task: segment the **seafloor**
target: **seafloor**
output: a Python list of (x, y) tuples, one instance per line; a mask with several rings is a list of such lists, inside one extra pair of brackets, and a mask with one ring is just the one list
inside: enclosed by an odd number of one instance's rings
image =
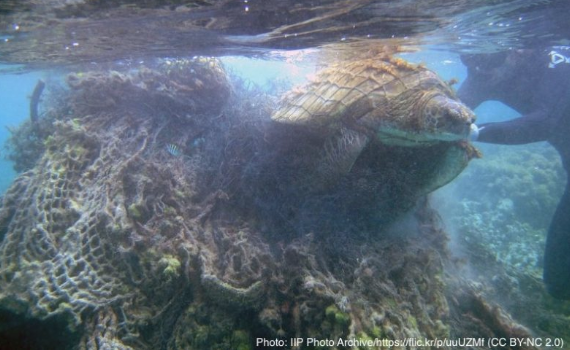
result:
[[(561, 337), (570, 342), (568, 310), (561, 310), (546, 294), (535, 271), (516, 274), (500, 262), (532, 264), (517, 257), (492, 257), (480, 236), (493, 218), (478, 217), (476, 204), (463, 202), (464, 221), (454, 225), (472, 244), (468, 257), (494, 268), (495, 282), (473, 276), (473, 267), (449, 252), (446, 228), (427, 198), (408, 193), (402, 160), (412, 156), (409, 152), (385, 154), (393, 174), (377, 173), (386, 182), (374, 184), (385, 206), (373, 207), (367, 181), (325, 194), (300, 193), (306, 190), (285, 188), (281, 184), (297, 185), (306, 178), (290, 169), (303, 170), (309, 160), (290, 155), (311, 149), (314, 140), (303, 140), (304, 134), (294, 136), (295, 144), (280, 141), (292, 134), (272, 131), (266, 122), (277, 99), (231, 78), (216, 59), (198, 58), (189, 60), (165, 61), (133, 71), (86, 71), (69, 74), (65, 86), (47, 86), (43, 119), (26, 123), (12, 133), (11, 156), (20, 174), (3, 197), (0, 212), (0, 349), (235, 349), (272, 348), (271, 344), (258, 344), (258, 339), (285, 341), (283, 348), (314, 348), (291, 343), (291, 338), (335, 339), (332, 349), (367, 348), (336, 343), (338, 339), (374, 340)], [(376, 348), (413, 349), (418, 345), (387, 343)], [(501, 297), (508, 300), (504, 309), (495, 303)], [(445, 344), (441, 348), (466, 348)], [(515, 346), (507, 348), (526, 349), (533, 346)]]

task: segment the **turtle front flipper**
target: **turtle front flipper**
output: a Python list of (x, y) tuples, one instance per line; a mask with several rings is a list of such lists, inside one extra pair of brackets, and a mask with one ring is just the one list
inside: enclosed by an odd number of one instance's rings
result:
[(460, 142), (448, 143), (442, 142), (442, 143), (432, 146), (433, 154), (438, 154), (439, 156), (430, 158), (428, 163), (421, 167), (427, 170), (425, 178), (428, 180), (420, 187), (419, 194), (424, 195), (428, 194), (442, 187), (450, 182), (458, 176), (466, 167), (471, 159), (481, 157), (481, 153), (473, 146), (469, 143), (465, 142)]
[(343, 127), (339, 131), (326, 140), (317, 165), (317, 176), (321, 182), (317, 188), (322, 189), (327, 188), (334, 184), (343, 176), (349, 173), (352, 167), (364, 148), (366, 147), (370, 140), (365, 134)]

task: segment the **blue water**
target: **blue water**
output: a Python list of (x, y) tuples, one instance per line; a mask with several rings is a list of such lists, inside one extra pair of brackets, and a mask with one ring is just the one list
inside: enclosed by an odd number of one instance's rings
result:
[[(43, 75), (43, 73), (34, 72), (25, 74), (7, 74), (0, 76), (0, 159), (0, 195), (4, 193), (7, 188), (13, 180), (16, 174), (12, 167), (12, 163), (6, 159), (6, 152), (4, 145), (10, 134), (7, 127), (14, 127), (20, 124), (29, 117), (29, 98), (37, 82)], [(8, 67), (0, 66), (0, 70)]]
[(300, 84), (306, 79), (306, 75), (314, 73), (315, 68), (305, 64), (293, 63), (280, 60), (269, 60), (257, 59), (235, 56), (223, 57), (222, 61), (229, 72), (233, 73), (251, 83), (256, 85), (265, 90), (270, 90), (274, 87), (273, 83), (277, 81), (287, 81), (292, 84)]

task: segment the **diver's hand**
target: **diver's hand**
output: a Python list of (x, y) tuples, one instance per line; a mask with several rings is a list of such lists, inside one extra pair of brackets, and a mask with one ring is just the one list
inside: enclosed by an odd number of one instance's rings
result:
[(485, 127), (478, 128), (476, 124), (471, 124), (470, 128), (469, 139), (471, 141), (477, 141), (480, 131), (484, 129)]

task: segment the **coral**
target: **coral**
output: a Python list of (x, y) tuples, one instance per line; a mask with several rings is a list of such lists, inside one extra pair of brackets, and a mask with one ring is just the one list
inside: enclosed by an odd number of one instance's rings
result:
[(508, 148), (489, 149), (483, 161), (473, 164), (447, 191), (447, 197), (458, 198), (453, 208), (444, 208), (451, 226), (455, 228), (457, 253), (466, 258), (470, 269), (475, 273), (481, 296), (488, 300), (494, 300), (511, 313), (513, 318), (529, 327), (536, 334), (546, 337), (558, 337), (570, 342), (569, 324), (570, 307), (567, 302), (556, 301), (547, 294), (542, 281), (542, 263), (546, 234), (552, 214), (564, 188), (564, 171), (555, 150), (546, 144), (535, 144)]
[[(484, 206), (489, 209), (498, 207), (509, 211), (517, 217), (519, 221), (527, 223), (536, 229), (547, 227), (561, 195), (564, 189), (565, 175), (558, 156), (553, 148), (544, 143), (506, 148), (491, 149), (487, 152), (483, 161), (472, 163), (468, 170), (454, 183), (454, 187), (461, 197), (468, 198), (479, 198)], [(505, 208), (505, 206), (512, 206), (512, 208)]]
[(503, 200), (493, 209), (487, 207), (487, 203), (483, 203), (465, 198), (456, 209), (462, 213), (453, 222), (464, 230), (463, 240), (468, 244), (482, 244), (498, 260), (513, 267), (532, 273), (540, 273), (540, 265), (542, 261), (542, 253), (544, 249), (546, 233), (546, 228), (538, 229), (523, 221), (517, 219), (512, 201), (508, 199)]
[[(289, 140), (276, 138), (289, 131), (275, 130), (266, 121), (275, 96), (231, 86), (217, 60), (207, 58), (179, 61), (164, 61), (137, 70), (76, 72), (68, 76), (69, 90), (60, 109), (52, 105), (51, 131), (42, 139), (43, 147), (36, 164), (17, 178), (2, 199), (0, 210), (0, 312), (9, 313), (22, 323), (55, 319), (66, 326), (71, 349), (253, 349), (257, 338), (377, 339), (440, 338), (472, 329), (471, 338), (496, 331), (475, 326), (490, 319), (500, 332), (517, 324), (473, 299), (469, 283), (456, 293), (444, 267), (450, 263), (445, 234), (434, 211), (416, 192), (424, 177), (438, 170), (431, 150), (404, 150), (387, 148), (383, 154), (366, 153), (352, 174), (330, 192), (318, 193), (303, 188), (303, 166), (311, 166), (311, 155), (322, 140), (303, 133)], [(454, 322), (453, 315), (470, 314), (465, 299), (478, 311), (461, 322)], [(282, 158), (295, 150), (292, 140), (308, 151), (290, 159)], [(166, 144), (180, 145), (183, 154), (177, 157), (167, 152)], [(425, 171), (414, 171), (413, 162)], [(277, 181), (291, 175), (291, 181)]]

